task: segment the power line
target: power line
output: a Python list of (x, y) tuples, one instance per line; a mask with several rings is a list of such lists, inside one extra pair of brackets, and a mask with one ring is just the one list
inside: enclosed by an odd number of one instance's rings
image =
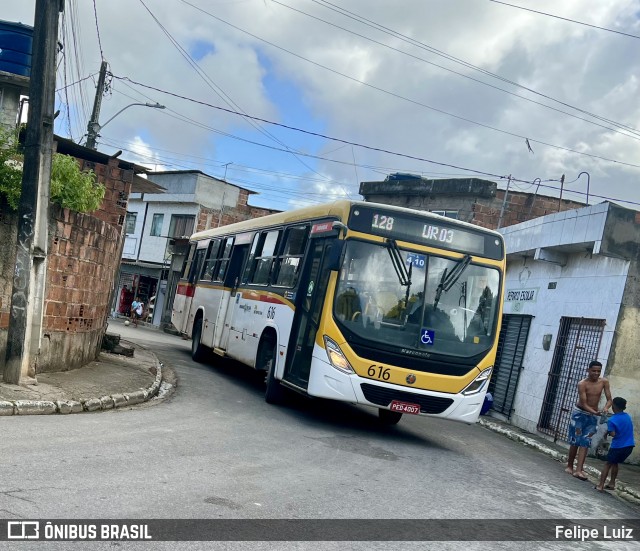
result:
[[(265, 197), (291, 198), (292, 197), (306, 200), (318, 204), (326, 202), (327, 196), (344, 197), (344, 195), (339, 193), (333, 194), (322, 192), (315, 192), (288, 190), (283, 190), (281, 185), (272, 186), (246, 179), (234, 177), (234, 182), (252, 185), (255, 189), (251, 191), (267, 191), (272, 193), (260, 194)], [(111, 140), (103, 140), (112, 147), (131, 153), (142, 159), (147, 159), (150, 163), (173, 167), (179, 169), (193, 169), (193, 165), (171, 162), (165, 162), (169, 159), (159, 156), (146, 154), (135, 150), (124, 147), (120, 144)], [(327, 184), (327, 181), (317, 181), (317, 183)], [(319, 198), (312, 200), (311, 196)]]
[[(190, 118), (168, 107), (162, 114), (176, 119), (191, 125), (229, 138), (247, 143), (254, 146), (266, 148), (286, 153), (286, 150), (251, 140), (225, 132)], [(395, 167), (356, 163), (355, 166), (385, 175), (396, 172), (405, 172), (410, 171), (405, 167)], [(238, 170), (237, 166), (282, 176), (314, 182), (326, 182), (326, 179), (320, 179), (280, 172), (266, 170), (234, 163), (233, 170)], [(181, 153), (156, 147), (155, 150), (171, 153), (180, 156), (193, 159), (203, 165), (208, 166), (220, 166), (226, 164), (221, 161), (216, 161), (209, 158)], [(139, 101), (141, 97), (153, 102), (157, 101), (153, 97), (142, 93), (134, 88), (124, 81), (119, 81), (133, 91), (137, 93), (140, 97), (135, 97), (114, 88), (114, 91), (134, 101)], [(338, 160), (318, 155), (302, 153), (300, 154), (317, 160), (350, 166), (354, 166), (352, 162)], [(427, 175), (451, 177), (470, 176), (466, 174), (430, 171), (417, 171), (423, 176)], [(346, 144), (325, 153), (326, 154), (350, 146)], [(132, 145), (132, 142), (124, 142)]]
[(79, 79), (71, 83), (67, 84), (66, 81), (66, 75), (65, 78), (65, 86), (60, 87), (56, 89), (56, 93), (60, 91), (65, 90), (70, 87), (74, 86), (89, 79), (94, 77), (97, 73), (95, 72), (87, 76)]
[[(272, 2), (293, 11), (371, 42), (414, 59), (472, 81), (476, 83), (496, 90), (542, 107), (568, 116), (625, 136), (640, 140), (640, 132), (634, 136), (574, 114), (502, 88), (428, 60), (361, 34), (288, 5), (276, 0), (272, 0)], [(329, 8), (353, 20), (400, 39), (414, 46), (418, 46), (434, 54), (439, 55), (457, 63), (462, 61), (447, 54), (443, 56), (440, 52), (429, 47), (425, 47), (420, 43), (396, 32), (382, 31), (384, 27), (366, 23), (342, 12), (347, 10)], [(481, 72), (495, 78), (499, 76), (466, 62), (462, 62), (464, 66)], [(633, 129), (618, 123), (614, 125), (634, 133)], [(570, 108), (580, 111), (583, 110), (569, 105)], [(326, 7), (327, 1), (319, 5)], [(508, 82), (523, 88), (525, 88), (509, 81)], [(317, 0), (312, 0), (318, 4)]]
[[(264, 39), (220, 18), (185, 0), (179, 0), (208, 15), (214, 19), (286, 53), (359, 84), (413, 104), (471, 124), (524, 140), (527, 139), (531, 142), (581, 155), (587, 156), (621, 164), (625, 163), (553, 144), (526, 136), (511, 132), (463, 117), (406, 97), (367, 82), (363, 81), (314, 61)], [(500, 79), (557, 102), (614, 125), (621, 127), (620, 123), (601, 117), (564, 103), (508, 80), (483, 70), (478, 69)], [(630, 128), (631, 131), (640, 132), (636, 129)]]
[[(66, 44), (72, 44), (73, 58), (72, 73), (77, 79), (81, 78), (83, 64), (82, 54), (80, 29), (77, 12), (77, 0), (70, 0), (64, 13), (64, 18), (68, 17), (69, 25), (65, 27), (67, 33)], [(82, 136), (86, 125), (86, 115), (89, 111), (88, 102), (82, 86), (72, 88), (72, 94), (75, 98), (75, 104), (81, 106), (77, 113), (75, 120), (79, 130), (79, 135)]]
[(599, 26), (552, 14), (512, 4), (497, 0), (489, 0), (489, 1), (522, 10), (554, 18), (600, 30), (625, 36), (636, 39), (640, 39), (640, 36), (635, 35), (612, 29)]
[[(162, 114), (191, 125), (217, 134), (225, 137), (255, 146), (265, 148), (284, 153), (290, 153), (286, 149), (258, 142), (232, 134), (225, 132), (190, 118), (168, 107)], [(357, 164), (357, 166), (363, 168), (386, 175), (391, 172), (406, 171), (406, 169), (395, 167), (383, 167), (364, 164)], [(298, 155), (317, 160), (349, 166), (353, 166), (353, 162), (344, 161), (307, 153), (300, 152)], [(156, 100), (149, 95), (143, 94), (129, 85), (126, 81), (119, 80), (126, 86), (137, 93), (144, 98), (155, 102)], [(134, 97), (115, 89), (113, 90), (135, 101), (139, 101), (139, 98)], [(439, 174), (441, 173), (429, 172), (431, 174)], [(340, 146), (346, 148), (348, 144)], [(328, 182), (325, 179), (320, 181)], [(333, 183), (330, 179), (328, 183)], [(337, 185), (343, 185), (338, 182)], [(425, 172), (420, 173), (425, 174)]]
[[(569, 193), (586, 197), (586, 193), (578, 190), (568, 190), (559, 186), (546, 184), (541, 182), (557, 182), (558, 180), (552, 179), (539, 182), (537, 180), (531, 181), (514, 178), (511, 178), (511, 182), (518, 182), (526, 184), (535, 184), (540, 187), (558, 191), (562, 189), (565, 193)], [(154, 157), (123, 147), (119, 144), (110, 140), (105, 140), (110, 142), (112, 147), (126, 151), (144, 158), (148, 158), (156, 164), (165, 164), (156, 162), (163, 159), (161, 157)], [(640, 206), (640, 202), (613, 197), (595, 194), (590, 192), (589, 197), (597, 198), (607, 201), (614, 201), (620, 203), (624, 203), (636, 206)], [(234, 178), (235, 181), (250, 183), (257, 186), (265, 184), (258, 184), (249, 180), (244, 180), (240, 178)], [(181, 165), (178, 164), (170, 166), (175, 166), (186, 169), (192, 169), (192, 165)], [(278, 191), (282, 188), (270, 188), (265, 186), (264, 189)], [(569, 182), (565, 182), (565, 185), (577, 181), (577, 178)], [(314, 194), (311, 195), (321, 195), (326, 197), (327, 193), (319, 194)], [(309, 194), (309, 192), (297, 192), (304, 194)], [(327, 201), (316, 201), (319, 203)], [(481, 174), (488, 175), (487, 173), (479, 173)], [(326, 183), (321, 181), (317, 183)], [(291, 194), (296, 192), (287, 192)]]
[(430, 46), (410, 37), (334, 4), (326, 0), (309, 0), (315, 3), (321, 5), (339, 13), (346, 17), (395, 37), (446, 59), (482, 73), (529, 92), (607, 123), (617, 127), (637, 133), (640, 132), (640, 130), (625, 125), (554, 98), (548, 95), (527, 87), (519, 83), (477, 66)]
[[(139, 0), (149, 14), (186, 61), (215, 93), (228, 105), (235, 108), (242, 113), (246, 113), (243, 108), (236, 103), (218, 84), (205, 73), (187, 51), (169, 32), (147, 6), (143, 0)], [(286, 148), (305, 168), (322, 176), (298, 157), (299, 152), (290, 147), (274, 135), (249, 118), (244, 119), (257, 130), (272, 140)]]
[(93, 5), (95, 22), (98, 42), (101, 58), (101, 60), (104, 60), (104, 57), (99, 28), (97, 10), (96, 4), (96, 0), (93, 0)]
[[(243, 114), (232, 110), (161, 89), (156, 87), (138, 82), (128, 77), (120, 77), (113, 75), (115, 79), (125, 80), (139, 86), (150, 89), (181, 99), (229, 113), (252, 118), (254, 120), (295, 131), (322, 138), (392, 155), (430, 163), (457, 169), (488, 175), (494, 177), (501, 178), (505, 177), (489, 173), (469, 169), (459, 166), (401, 153), (366, 145), (351, 141), (333, 137), (316, 132), (306, 130), (261, 118)], [(624, 162), (555, 145), (529, 138), (529, 141), (537, 143), (561, 150), (617, 164), (623, 166), (627, 166), (640, 169), (640, 165)], [(527, 139), (526, 137), (513, 134), (512, 135)]]

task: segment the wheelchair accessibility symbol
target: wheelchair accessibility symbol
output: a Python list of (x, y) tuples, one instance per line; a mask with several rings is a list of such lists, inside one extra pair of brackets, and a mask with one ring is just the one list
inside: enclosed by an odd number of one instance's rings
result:
[(434, 331), (423, 328), (421, 331), (421, 343), (427, 345), (433, 345), (434, 343), (435, 337), (435, 333)]

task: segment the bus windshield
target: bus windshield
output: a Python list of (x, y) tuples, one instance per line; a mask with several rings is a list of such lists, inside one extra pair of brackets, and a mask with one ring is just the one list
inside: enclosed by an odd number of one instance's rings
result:
[(471, 258), (452, 259), (400, 249), (391, 239), (386, 244), (349, 240), (340, 272), (334, 303), (334, 315), (341, 326), (366, 341), (374, 348), (379, 344), (408, 352), (444, 354), (465, 358), (485, 352), (493, 345), (497, 322), (500, 275), (497, 269), (471, 263)]

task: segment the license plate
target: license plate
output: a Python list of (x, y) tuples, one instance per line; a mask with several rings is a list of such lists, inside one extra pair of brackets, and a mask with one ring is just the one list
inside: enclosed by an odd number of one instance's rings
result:
[(416, 404), (399, 401), (395, 400), (390, 403), (390, 410), (393, 411), (410, 414), (414, 414), (416, 415), (420, 413), (420, 406)]

